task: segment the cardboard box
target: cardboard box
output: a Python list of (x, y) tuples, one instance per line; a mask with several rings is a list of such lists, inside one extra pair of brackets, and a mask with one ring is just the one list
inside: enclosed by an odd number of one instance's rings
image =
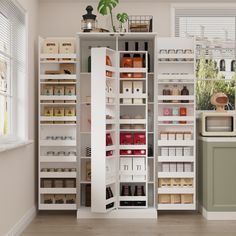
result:
[(172, 178), (171, 181), (171, 187), (182, 187), (182, 183), (180, 178)]
[(122, 173), (120, 176), (120, 181), (132, 181), (132, 175), (130, 174), (132, 171), (132, 158), (120, 158), (120, 170)]
[(110, 133), (107, 133), (106, 136), (106, 146), (110, 146), (113, 145), (112, 137)]
[(75, 116), (76, 115), (75, 112), (75, 107), (66, 107), (64, 110), (65, 116)]
[(184, 164), (182, 163), (177, 163), (177, 172), (184, 172)]
[(179, 194), (172, 194), (171, 197), (171, 204), (181, 204), (181, 195)]
[(65, 195), (63, 194), (56, 194), (55, 197), (55, 204), (64, 204), (65, 202)]
[(75, 52), (75, 44), (74, 40), (70, 39), (72, 40), (65, 40), (67, 39), (60, 41), (59, 46), (59, 53), (62, 54), (74, 54)]
[(191, 156), (191, 148), (189, 147), (184, 147), (184, 153), (183, 151), (184, 155), (185, 156)]
[(45, 39), (43, 45), (43, 53), (46, 54), (58, 54), (59, 52), (59, 45), (58, 41), (51, 39)]
[(65, 186), (64, 184), (65, 188), (75, 188), (76, 186), (76, 184), (75, 179), (65, 179), (64, 182)]
[(192, 167), (192, 163), (184, 163), (184, 172), (192, 172), (193, 171)]
[(158, 196), (158, 200), (159, 204), (170, 204), (171, 202), (171, 195), (167, 194), (159, 194)]
[(120, 150), (120, 155), (132, 155), (133, 154), (132, 150)]
[(65, 111), (64, 108), (60, 108), (62, 107), (58, 108), (54, 108), (54, 116), (64, 116), (65, 115)]
[(133, 140), (132, 133), (130, 132), (121, 132), (120, 135), (120, 144), (123, 145), (131, 145), (133, 144)]
[(168, 140), (176, 140), (176, 136), (175, 132), (169, 132), (168, 135)]
[(189, 178), (183, 178), (182, 177), (181, 182), (182, 187), (193, 187), (193, 179)]
[(44, 85), (43, 88), (43, 95), (48, 96), (52, 96), (53, 94), (54, 89), (53, 86), (49, 85)]
[(74, 194), (66, 194), (65, 199), (66, 204), (75, 204), (76, 202), (76, 195)]
[(169, 154), (168, 148), (164, 147), (161, 147), (161, 156), (168, 156)]
[(45, 107), (44, 110), (44, 116), (53, 116), (54, 114), (54, 109), (51, 107)]
[(140, 149), (142, 150), (133, 150), (133, 155), (146, 155), (146, 150), (144, 149)]
[(168, 140), (168, 132), (161, 132), (160, 135), (160, 139), (163, 140)]
[[(132, 95), (132, 82), (130, 81), (123, 81), (122, 84), (122, 91), (124, 95)], [(124, 98), (123, 100), (123, 104), (132, 104), (132, 98)]]
[(162, 166), (162, 172), (170, 172), (170, 164), (168, 163), (163, 163)]
[(175, 163), (171, 163), (169, 164), (170, 166), (170, 172), (176, 172), (177, 170), (177, 164)]
[(164, 188), (167, 187), (167, 188), (171, 187), (171, 179), (169, 178), (163, 178), (159, 179), (158, 185), (160, 188)]
[[(138, 95), (142, 95), (143, 93), (143, 82), (141, 81), (137, 81), (133, 82), (133, 94)], [(143, 104), (143, 99), (141, 98), (134, 98), (133, 101), (134, 104)]]
[(68, 96), (75, 96), (76, 94), (76, 86), (74, 85), (66, 85), (65, 88), (65, 95)]
[(63, 188), (64, 187), (64, 183), (62, 179), (55, 179), (54, 182), (54, 187), (57, 188)]
[(145, 132), (136, 132), (138, 133), (134, 133), (134, 144), (136, 145), (140, 144), (138, 145), (145, 145), (146, 143), (146, 137)]
[(170, 147), (168, 148), (169, 156), (176, 156), (176, 151), (175, 147)]
[(43, 203), (46, 204), (53, 204), (54, 202), (54, 195), (50, 194), (44, 194), (43, 197)]
[(176, 156), (183, 156), (183, 148), (181, 147), (176, 147)]
[(56, 86), (54, 86), (54, 95), (57, 96), (64, 96), (65, 92), (64, 91), (64, 86), (58, 85)]
[(42, 187), (45, 188), (52, 188), (53, 186), (53, 180), (51, 179), (43, 179), (42, 182)]
[(193, 202), (193, 195), (191, 194), (182, 194), (181, 197), (181, 203), (184, 204), (192, 204)]

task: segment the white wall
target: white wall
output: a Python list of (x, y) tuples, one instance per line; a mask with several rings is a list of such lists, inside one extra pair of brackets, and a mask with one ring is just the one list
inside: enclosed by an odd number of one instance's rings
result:
[[(0, 235), (3, 236), (12, 229), (13, 226), (18, 223), (23, 216), (31, 209), (35, 207), (36, 201), (36, 146), (33, 144), (10, 151), (0, 153), (0, 184), (1, 188), (0, 201)], [(17, 0), (27, 12), (28, 16), (29, 31), (28, 40), (29, 48), (28, 54), (29, 58), (28, 87), (29, 99), (28, 104), (29, 112), (28, 123), (29, 129), (28, 127), (29, 139), (35, 140), (36, 130), (36, 90), (35, 43), (35, 39), (37, 39), (38, 31), (38, 0)]]
[[(82, 15), (86, 13), (85, 9), (87, 5), (92, 5), (94, 8), (94, 12), (97, 16), (99, 27), (106, 28), (111, 30), (109, 17), (100, 15), (97, 11), (97, 7), (98, 1), (89, 0), (85, 1), (75, 0), (41, 0), (39, 6), (39, 13), (40, 19), (39, 28), (39, 32), (41, 36), (74, 36), (76, 32), (81, 31), (81, 23)], [(119, 12), (126, 12), (130, 15), (140, 14), (141, 15), (154, 15), (154, 31), (158, 33), (159, 36), (170, 36), (170, 2), (165, 3), (165, 2), (146, 1), (146, 0), (142, 2), (138, 1), (123, 0), (114, 10), (114, 16)]]

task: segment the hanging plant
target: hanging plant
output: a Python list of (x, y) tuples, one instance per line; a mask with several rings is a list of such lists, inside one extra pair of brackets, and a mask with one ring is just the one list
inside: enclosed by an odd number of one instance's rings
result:
[(125, 30), (124, 25), (128, 20), (128, 14), (126, 13), (118, 13), (117, 15), (117, 19), (120, 23), (120, 31), (124, 32)]
[(119, 2), (119, 0), (100, 0), (97, 8), (98, 12), (103, 15), (106, 15), (110, 14), (111, 19), (111, 23), (113, 31), (113, 32), (117, 32), (116, 31), (113, 20), (113, 16), (112, 9), (116, 7)]

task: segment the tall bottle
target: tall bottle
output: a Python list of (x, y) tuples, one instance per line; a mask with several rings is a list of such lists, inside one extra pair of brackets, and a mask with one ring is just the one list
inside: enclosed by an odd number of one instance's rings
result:
[[(180, 92), (177, 85), (174, 85), (172, 91), (172, 95), (175, 96), (179, 96), (180, 94)], [(177, 103), (180, 101), (178, 100), (172, 100), (172, 103)]]
[[(189, 95), (189, 89), (188, 91), (187, 86), (183, 86), (183, 89), (181, 91), (181, 95)], [(189, 103), (189, 100), (181, 100), (181, 103)]]
[[(142, 68), (143, 66), (143, 59), (139, 53), (135, 53), (133, 56), (133, 67), (136, 68)], [(135, 78), (142, 78), (144, 77), (143, 74), (144, 73), (134, 73), (133, 76)], [(138, 42), (135, 42), (135, 51), (139, 52), (137, 51), (139, 51), (139, 47)]]
[(88, 47), (89, 51), (88, 64), (88, 71), (90, 74), (91, 70), (91, 46)]
[[(143, 66), (145, 69), (146, 65), (148, 68), (148, 72), (150, 72), (150, 55), (151, 54), (147, 53), (147, 61), (144, 53), (143, 58)], [(145, 42), (144, 45), (145, 52), (146, 50), (148, 53), (148, 42)], [(146, 64), (147, 62), (147, 66)]]
[[(133, 59), (130, 55), (129, 53), (125, 53), (123, 56), (122, 60), (121, 61), (121, 67), (130, 68), (134, 67), (133, 66)], [(122, 73), (121, 77), (124, 78), (130, 78), (132, 77), (132, 73)], [(127, 52), (129, 51), (129, 47), (128, 42), (125, 42), (125, 51)]]

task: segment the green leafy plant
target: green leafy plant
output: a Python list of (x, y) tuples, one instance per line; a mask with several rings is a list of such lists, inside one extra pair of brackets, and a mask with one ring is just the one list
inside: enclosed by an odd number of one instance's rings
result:
[(109, 13), (111, 17), (111, 21), (113, 32), (117, 32), (116, 31), (113, 20), (113, 16), (112, 9), (116, 7), (119, 2), (119, 0), (100, 0), (97, 8), (98, 12), (103, 15), (108, 15)]
[(120, 23), (120, 31), (125, 31), (124, 25), (128, 20), (128, 14), (126, 13), (118, 13), (117, 15), (117, 19)]

